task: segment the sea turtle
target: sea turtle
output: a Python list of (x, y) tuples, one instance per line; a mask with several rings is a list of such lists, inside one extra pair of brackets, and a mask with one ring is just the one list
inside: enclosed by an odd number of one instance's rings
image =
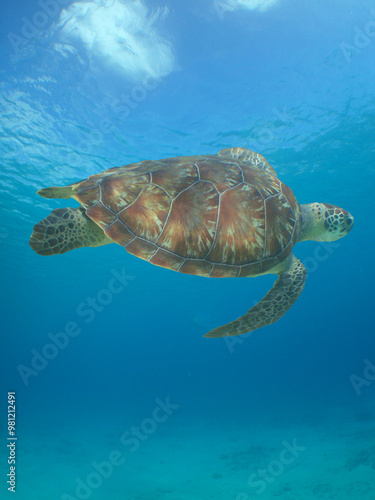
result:
[(153, 161), (144, 161), (110, 169), (65, 187), (51, 187), (39, 190), (38, 194), (46, 198), (75, 198), (81, 207), (56, 209), (47, 217), (36, 225), (30, 240), (31, 249), (42, 255), (60, 254), (81, 247), (93, 247), (114, 243), (121, 245), (130, 253), (153, 264), (172, 270), (205, 277), (252, 277), (267, 274), (277, 274), (278, 278), (273, 287), (261, 301), (240, 318), (210, 331), (205, 337), (224, 337), (242, 334), (273, 323), (282, 317), (298, 298), (305, 284), (306, 274), (305, 266), (292, 253), (294, 243), (306, 240), (333, 241), (346, 235), (353, 226), (353, 218), (350, 213), (334, 205), (323, 203), (299, 204), (290, 188), (279, 180), (275, 171), (262, 155), (239, 147), (221, 150), (217, 154), (179, 157)]

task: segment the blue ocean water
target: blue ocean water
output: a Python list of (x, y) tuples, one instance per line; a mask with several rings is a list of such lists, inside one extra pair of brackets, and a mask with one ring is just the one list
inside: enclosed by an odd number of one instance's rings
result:
[[(1, 95), (1, 200), (0, 239), (2, 286), (0, 290), (2, 310), (0, 420), (0, 498), (11, 498), (10, 466), (15, 466), (15, 492), (19, 499), (226, 500), (270, 499), (293, 500), (375, 500), (375, 346), (373, 321), (374, 245), (373, 213), (375, 113), (375, 6), (371, 0), (191, 0), (185, 3), (170, 0), (18, 1), (1, 5)], [(181, 274), (147, 264), (114, 245), (79, 250), (48, 258), (35, 254), (27, 244), (34, 225), (56, 207), (77, 206), (73, 200), (47, 200), (35, 195), (38, 188), (71, 183), (108, 168), (142, 160), (194, 154), (212, 154), (237, 145), (263, 154), (302, 204), (317, 201), (339, 205), (352, 213), (356, 222), (350, 234), (332, 246), (310, 241), (296, 245), (295, 254), (309, 270), (306, 287), (296, 304), (279, 322), (246, 336), (229, 340), (201, 338), (206, 332), (243, 314), (271, 288), (274, 275), (251, 279), (209, 279)], [(11, 439), (8, 432), (8, 391), (16, 394), (16, 433)]]

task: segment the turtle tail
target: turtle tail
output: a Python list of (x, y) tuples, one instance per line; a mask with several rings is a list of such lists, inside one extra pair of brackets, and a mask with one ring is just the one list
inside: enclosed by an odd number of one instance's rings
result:
[(45, 198), (55, 198), (68, 199), (72, 197), (73, 191), (73, 186), (71, 185), (69, 186), (60, 187), (54, 186), (50, 187), (41, 189), (37, 191), (37, 194)]

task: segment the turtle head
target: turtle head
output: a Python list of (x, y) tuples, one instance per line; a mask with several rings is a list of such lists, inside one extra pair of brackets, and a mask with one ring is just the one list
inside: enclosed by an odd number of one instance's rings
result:
[(334, 241), (341, 238), (349, 233), (353, 226), (354, 220), (353, 216), (347, 211), (334, 205), (325, 203), (312, 203), (305, 205), (301, 205), (302, 226), (299, 241), (309, 240), (320, 241)]

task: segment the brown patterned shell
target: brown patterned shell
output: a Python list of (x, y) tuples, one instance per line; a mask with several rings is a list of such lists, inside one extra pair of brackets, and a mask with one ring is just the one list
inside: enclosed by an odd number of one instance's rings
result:
[(158, 161), (145, 161), (116, 168), (112, 168), (73, 185), (73, 196), (86, 210), (87, 215), (104, 230), (107, 236), (131, 253), (156, 265), (180, 272), (210, 277), (241, 277), (258, 275), (267, 272), (285, 259), (291, 252), (297, 237), (300, 209), (292, 191), (278, 179), (274, 170), (261, 155), (242, 148), (233, 148), (220, 151), (217, 155), (205, 155), (171, 158)]

